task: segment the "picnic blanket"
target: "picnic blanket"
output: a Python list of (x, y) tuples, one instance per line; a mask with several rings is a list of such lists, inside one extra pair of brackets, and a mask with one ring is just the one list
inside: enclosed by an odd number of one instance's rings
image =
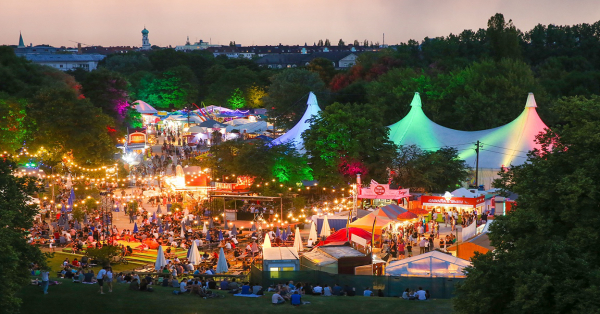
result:
[(261, 295), (249, 294), (243, 294), (239, 293), (241, 294), (234, 294), (234, 296), (245, 297), (249, 297), (254, 298), (261, 297)]

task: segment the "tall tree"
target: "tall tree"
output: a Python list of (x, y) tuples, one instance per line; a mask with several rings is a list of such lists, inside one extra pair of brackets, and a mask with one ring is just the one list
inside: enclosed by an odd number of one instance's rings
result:
[(243, 92), (238, 88), (236, 88), (231, 96), (228, 100), (227, 102), (228, 106), (232, 109), (240, 109), (246, 107), (246, 101), (244, 97)]
[(18, 167), (15, 161), (3, 157), (0, 161), (0, 207), (3, 211), (0, 215), (0, 250), (2, 251), (0, 279), (3, 283), (0, 287), (0, 301), (3, 313), (18, 313), (21, 301), (16, 295), (24, 286), (30, 284), (31, 275), (29, 269), (31, 265), (36, 265), (40, 269), (47, 269), (47, 255), (42, 253), (38, 247), (27, 243), (29, 229), (33, 227), (33, 218), (37, 213), (37, 208), (33, 205), (27, 205), (30, 196), (39, 190), (36, 184), (37, 180), (30, 176), (18, 177), (13, 174)]
[(99, 69), (88, 74), (82, 84), (82, 91), (85, 97), (89, 99), (95, 106), (101, 108), (104, 113), (114, 119), (117, 127), (126, 128), (125, 122), (130, 120), (128, 108), (131, 106), (128, 100), (128, 94), (129, 84), (127, 80), (118, 73), (103, 69)]
[(155, 79), (147, 86), (147, 90), (141, 90), (138, 96), (143, 100), (151, 104), (163, 109), (171, 108), (180, 109), (193, 102), (197, 101), (198, 92), (197, 89), (198, 82), (193, 72), (187, 66), (177, 66), (162, 73), (159, 77)]
[(279, 127), (290, 128), (297, 123), (306, 109), (306, 98), (311, 91), (316, 95), (320, 105), (327, 104), (328, 98), (328, 94), (325, 85), (317, 74), (303, 69), (289, 69), (272, 77), (272, 82), (269, 88), (269, 94), (263, 98), (265, 106), (269, 111), (269, 118), (274, 120), (275, 124)]
[(330, 39), (326, 39), (324, 45), (324, 46), (328, 47), (332, 45), (331, 44), (329, 40)]
[(316, 179), (324, 184), (336, 186), (340, 184), (347, 184), (355, 179), (356, 173), (361, 173), (365, 179), (371, 178), (382, 181), (387, 181), (387, 169), (390, 165), (395, 152), (395, 145), (388, 140), (389, 129), (383, 123), (382, 113), (374, 106), (367, 104), (346, 104), (334, 103), (321, 112), (320, 116), (311, 118), (311, 127), (303, 133), (304, 145), (311, 162)]
[(335, 73), (335, 68), (331, 61), (325, 58), (315, 58), (309, 62), (306, 68), (310, 71), (317, 73), (323, 82), (328, 86)]
[(345, 45), (345, 43), (341, 38), (338, 42), (338, 46), (340, 47), (344, 47)]
[(600, 237), (600, 219), (597, 214), (599, 205), (600, 183), (600, 174), (597, 170), (600, 156), (600, 138), (596, 135), (600, 133), (600, 97), (594, 96), (588, 99), (581, 97), (562, 98), (554, 109), (560, 116), (560, 124), (539, 137), (541, 148), (529, 154), (528, 162), (502, 173), (496, 186), (519, 195), (516, 208), (504, 216), (497, 217), (490, 227), (489, 239), (496, 250), (473, 257), (473, 266), (465, 269), (466, 280), (458, 289), (454, 305), (456, 313), (600, 313), (600, 306), (597, 301), (600, 296), (600, 255), (596, 249), (590, 249), (590, 244)]
[(520, 30), (519, 32), (510, 19), (507, 23), (502, 13), (497, 13), (488, 20), (487, 37), (488, 35), (490, 46), (490, 50), (495, 60), (498, 61), (504, 58), (510, 58), (517, 59), (521, 57), (521, 49), (519, 43)]
[(358, 40), (354, 40), (353, 45), (355, 47), (361, 46), (360, 45), (360, 44)]

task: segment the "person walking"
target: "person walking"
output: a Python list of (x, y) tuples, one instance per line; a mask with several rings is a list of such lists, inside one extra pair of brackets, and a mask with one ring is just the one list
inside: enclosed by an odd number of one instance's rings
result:
[(103, 287), (104, 281), (107, 277), (107, 272), (106, 268), (108, 267), (105, 267), (99, 271), (97, 275), (97, 281), (100, 288), (100, 294), (105, 294), (103, 291)]
[(112, 267), (108, 267), (108, 269), (106, 275), (106, 280), (107, 286), (109, 290), (109, 291), (107, 292), (112, 293), (112, 289), (113, 285), (112, 286), (113, 278), (113, 274)]

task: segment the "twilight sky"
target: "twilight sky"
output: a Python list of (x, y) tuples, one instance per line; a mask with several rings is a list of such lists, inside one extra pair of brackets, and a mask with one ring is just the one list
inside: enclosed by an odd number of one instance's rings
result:
[(23, 33), (25, 44), (49, 44), (55, 46), (76, 46), (71, 40), (91, 45), (118, 46), (141, 46), (141, 31), (145, 25), (148, 30), (151, 44), (163, 46), (184, 44), (188, 34), (191, 42), (201, 39), (217, 44), (228, 44), (231, 39), (242, 45), (312, 44), (320, 39), (328, 38), (335, 45), (341, 37), (347, 43), (352, 43), (354, 39), (376, 41), (381, 41), (384, 32), (386, 43), (393, 44), (413, 39), (422, 40), (425, 36), (434, 37), (460, 32), (465, 29), (485, 28), (488, 19), (497, 12), (502, 13), (523, 31), (528, 30), (538, 23), (563, 25), (568, 24), (593, 23), (600, 20), (600, 4), (598, 0), (307, 0), (294, 2), (287, 0), (61, 0), (0, 0), (0, 45), (18, 44), (19, 30)]

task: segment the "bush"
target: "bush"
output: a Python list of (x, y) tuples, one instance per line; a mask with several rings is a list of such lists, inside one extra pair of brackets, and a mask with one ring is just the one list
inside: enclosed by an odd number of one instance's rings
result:
[(121, 249), (118, 246), (106, 245), (101, 248), (89, 248), (87, 251), (88, 256), (92, 259), (96, 260), (99, 265), (106, 266), (110, 266), (110, 262), (113, 257), (117, 256), (121, 253)]

